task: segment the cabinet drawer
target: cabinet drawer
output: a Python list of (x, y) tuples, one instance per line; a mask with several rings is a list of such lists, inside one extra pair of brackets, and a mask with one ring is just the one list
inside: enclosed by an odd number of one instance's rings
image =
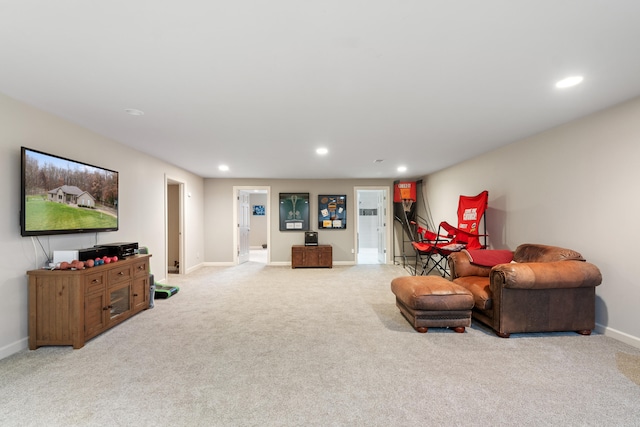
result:
[(85, 294), (87, 295), (95, 292), (104, 291), (106, 280), (104, 272), (98, 272), (96, 273), (90, 274), (85, 277)]
[(109, 282), (110, 286), (117, 283), (131, 279), (132, 275), (131, 270), (131, 265), (125, 265), (127, 266), (117, 267), (112, 269), (108, 271), (109, 278)]
[(135, 263), (133, 265), (134, 276), (139, 277), (145, 277), (149, 275), (149, 265), (148, 263), (149, 261), (147, 257), (146, 259), (138, 261)]

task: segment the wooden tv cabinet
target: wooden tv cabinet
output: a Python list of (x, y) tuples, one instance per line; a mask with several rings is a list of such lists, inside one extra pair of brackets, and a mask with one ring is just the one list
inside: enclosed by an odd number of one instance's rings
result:
[(332, 268), (332, 245), (327, 245), (307, 246), (305, 245), (293, 245), (292, 248), (291, 264), (292, 268), (307, 267), (319, 267)]
[(149, 259), (151, 255), (137, 255), (108, 264), (81, 270), (36, 270), (28, 271), (29, 301), (29, 349), (34, 350), (40, 346), (51, 345), (72, 345), (74, 349), (82, 348), (86, 341), (149, 307), (150, 284), (149, 279)]

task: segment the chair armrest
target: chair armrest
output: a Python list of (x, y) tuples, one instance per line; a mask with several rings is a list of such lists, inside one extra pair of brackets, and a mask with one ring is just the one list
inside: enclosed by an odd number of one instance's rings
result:
[(593, 287), (598, 286), (602, 280), (601, 272), (595, 265), (581, 261), (564, 261), (502, 264), (492, 267), (490, 278), (490, 286), (492, 291), (496, 290), (501, 287), (515, 289), (541, 289), (564, 288)]
[(491, 267), (479, 266), (471, 263), (468, 256), (461, 252), (454, 252), (449, 255), (448, 261), (452, 280), (459, 277), (474, 276), (478, 276), (489, 277), (491, 271)]
[(439, 227), (447, 232), (447, 236), (450, 238), (461, 234), (468, 237), (479, 237), (488, 236), (488, 234), (484, 234), (474, 233), (458, 228), (452, 225), (445, 221), (442, 221)]

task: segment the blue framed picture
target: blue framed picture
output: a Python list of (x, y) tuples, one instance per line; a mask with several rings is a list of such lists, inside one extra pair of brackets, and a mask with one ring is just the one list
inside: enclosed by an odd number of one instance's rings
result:
[(263, 205), (254, 205), (253, 208), (253, 215), (260, 216), (264, 216), (265, 214), (265, 206)]
[(346, 195), (318, 195), (318, 229), (347, 229), (346, 203)]

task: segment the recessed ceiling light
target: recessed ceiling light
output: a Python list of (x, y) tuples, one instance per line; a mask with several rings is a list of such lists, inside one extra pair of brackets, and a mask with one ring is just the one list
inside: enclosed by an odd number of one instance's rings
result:
[(136, 116), (140, 116), (144, 115), (144, 112), (140, 110), (136, 109), (125, 109), (125, 112), (130, 115)]
[(580, 84), (583, 80), (583, 76), (571, 76), (557, 82), (556, 84), (556, 88), (566, 88), (574, 86)]
[(406, 166), (399, 166), (397, 169), (398, 172), (406, 172), (407, 168)]
[(229, 169), (230, 168), (226, 165), (219, 165), (218, 169), (221, 171), (228, 171)]
[(316, 153), (319, 155), (326, 155), (328, 153), (328, 149), (324, 147), (323, 147), (316, 149)]

